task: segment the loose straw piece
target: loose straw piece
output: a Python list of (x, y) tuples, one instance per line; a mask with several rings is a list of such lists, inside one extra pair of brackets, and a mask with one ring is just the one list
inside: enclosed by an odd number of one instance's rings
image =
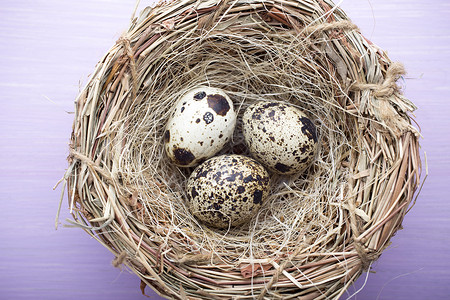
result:
[(320, 33), (332, 30), (336, 30), (353, 31), (351, 30), (359, 31), (359, 28), (353, 23), (349, 20), (341, 20), (343, 21), (338, 21), (326, 23), (322, 23), (315, 25), (305, 27), (302, 31), (303, 34), (308, 35), (312, 34), (313, 33)]

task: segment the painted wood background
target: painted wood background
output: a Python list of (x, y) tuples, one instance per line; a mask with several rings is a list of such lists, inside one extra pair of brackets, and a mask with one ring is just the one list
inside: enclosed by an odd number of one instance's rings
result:
[[(139, 292), (139, 279), (125, 269), (116, 269), (110, 264), (114, 256), (81, 230), (61, 227), (55, 232), (54, 221), (61, 189), (53, 191), (52, 187), (61, 177), (67, 165), (68, 143), (72, 122), (73, 100), (97, 62), (126, 28), (135, 4), (135, 0), (90, 0), (68, 1), (46, 0), (1, 0), (0, 7), (0, 299), (146, 299)], [(392, 240), (392, 245), (373, 266), (374, 273), (364, 274), (342, 299), (348, 298), (364, 284), (364, 290), (350, 299), (450, 299), (450, 132), (450, 103), (448, 99), (450, 90), (450, 3), (446, 0), (345, 0), (340, 3), (366, 36), (388, 52), (392, 60), (403, 62), (409, 72), (404, 83), (406, 95), (419, 106), (416, 116), (423, 132), (422, 147), (427, 154), (430, 174), (415, 206), (405, 218), (404, 227)], [(69, 216), (64, 201), (60, 222)], [(148, 4), (143, 0), (141, 6)]]

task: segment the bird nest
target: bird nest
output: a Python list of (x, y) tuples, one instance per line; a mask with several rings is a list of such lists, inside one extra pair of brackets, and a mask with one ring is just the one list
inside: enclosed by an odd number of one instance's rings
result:
[[(114, 264), (127, 266), (141, 278), (141, 289), (148, 285), (163, 297), (178, 299), (287, 299), (294, 298), (309, 299), (338, 298), (378, 258), (402, 223), (418, 187), (421, 170), (418, 139), (420, 134), (411, 124), (410, 114), (416, 107), (405, 98), (396, 82), (404, 73), (403, 65), (390, 61), (385, 52), (366, 39), (340, 8), (328, 0), (221, 0), (199, 1), (179, 0), (161, 3), (143, 10), (117, 42), (99, 62), (88, 83), (77, 98), (68, 169), (64, 178), (67, 185), (69, 205), (73, 218), (70, 222), (84, 229), (115, 255)], [(300, 108), (310, 116), (317, 128), (318, 144), (317, 158), (305, 173), (286, 176), (271, 174), (270, 194), (255, 217), (246, 225), (223, 230), (207, 227), (191, 215), (187, 204), (186, 181), (193, 169), (176, 167), (164, 153), (164, 129), (176, 101), (188, 90), (197, 86), (209, 86), (223, 89), (232, 99), (237, 115), (237, 124), (232, 138), (220, 152), (249, 155), (242, 136), (242, 114), (249, 105), (262, 100), (282, 102)]]

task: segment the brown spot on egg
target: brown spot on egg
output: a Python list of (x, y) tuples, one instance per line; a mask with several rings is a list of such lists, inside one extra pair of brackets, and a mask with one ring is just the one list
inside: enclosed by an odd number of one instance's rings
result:
[(241, 194), (245, 191), (245, 187), (243, 186), (238, 186), (237, 189), (238, 194)]
[(221, 210), (221, 206), (222, 207), (219, 203), (215, 202), (217, 203), (213, 203), (212, 208), (217, 211)]
[(213, 179), (218, 182), (220, 179), (222, 174), (223, 173), (219, 171), (217, 172), (213, 175)]
[(183, 108), (182, 106), (180, 111), (181, 111), (182, 114), (185, 109), (184, 105)]
[(190, 151), (183, 148), (177, 148), (175, 149), (174, 150), (174, 155), (176, 162), (180, 165), (189, 165), (193, 160), (194, 162), (195, 157)]
[(243, 179), (244, 184), (245, 183), (248, 183), (253, 180), (253, 176), (251, 175), (249, 175)]
[(280, 104), (275, 102), (269, 102), (262, 105), (262, 107), (266, 109), (272, 107), (276, 106), (280, 106)]
[(302, 154), (306, 153), (308, 151), (310, 147), (309, 145), (304, 145), (299, 149)]
[[(230, 217), (226, 215), (219, 211), (216, 211), (214, 212), (218, 219), (222, 220), (222, 222), (227, 223), (229, 222), (230, 218)], [(214, 226), (215, 226), (217, 225), (213, 222), (215, 221), (211, 221), (210, 220), (209, 225)]]
[(200, 121), (200, 118), (197, 118), (196, 121), (197, 124), (200, 123), (201, 119)]
[(164, 139), (165, 143), (168, 143), (170, 140), (170, 131), (168, 130), (166, 130), (164, 134)]
[(207, 95), (208, 106), (214, 110), (217, 114), (221, 116), (225, 116), (230, 109), (230, 106), (226, 98), (221, 95), (217, 94)]
[(256, 204), (260, 204), (262, 203), (262, 199), (263, 193), (261, 190), (256, 190), (253, 195), (253, 203)]
[(204, 120), (206, 124), (209, 124), (213, 122), (214, 120), (214, 115), (210, 112), (206, 112), (203, 117), (203, 121)]
[(204, 168), (201, 168), (196, 171), (198, 173), (195, 176), (195, 178), (199, 179), (200, 178), (205, 177), (207, 176), (209, 172), (207, 168), (203, 169)]
[(198, 101), (199, 100), (201, 100), (206, 97), (206, 92), (202, 91), (198, 92), (193, 96), (194, 99)]
[(260, 120), (261, 118), (261, 114), (257, 113), (253, 113), (252, 115), (252, 119), (256, 120)]
[(317, 142), (316, 128), (310, 119), (305, 117), (301, 117), (300, 120), (303, 125), (301, 129), (302, 133), (306, 135), (307, 137), (315, 142)]
[(286, 173), (290, 171), (291, 171), (291, 167), (281, 163), (277, 163), (275, 166), (275, 169), (282, 173)]
[(260, 184), (262, 183), (262, 177), (260, 175), (256, 175), (256, 179), (259, 185)]
[(232, 172), (226, 179), (228, 181), (233, 182), (237, 179), (236, 178), (239, 174), (235, 172)]
[(198, 192), (196, 191), (195, 187), (192, 187), (190, 197), (191, 195), (191, 199), (193, 199), (198, 196)]

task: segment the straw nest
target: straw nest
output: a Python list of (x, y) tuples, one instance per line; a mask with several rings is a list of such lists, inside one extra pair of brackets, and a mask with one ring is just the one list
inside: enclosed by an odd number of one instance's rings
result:
[[(340, 8), (328, 0), (212, 0), (208, 1), (176, 0), (144, 9), (118, 41), (99, 62), (88, 83), (78, 96), (70, 148), (69, 165), (65, 178), (73, 224), (83, 228), (116, 255), (115, 266), (125, 264), (142, 279), (141, 290), (147, 285), (164, 297), (178, 299), (288, 299), (339, 298), (351, 283), (378, 258), (402, 223), (418, 186), (421, 169), (418, 139), (419, 133), (411, 124), (410, 114), (416, 107), (405, 98), (396, 82), (404, 73), (403, 65), (391, 62), (385, 52), (366, 39)], [(289, 103), (307, 112), (314, 121), (320, 141), (318, 158), (305, 174), (286, 176), (272, 175), (270, 196), (249, 224), (227, 230), (212, 229), (198, 222), (187, 209), (186, 180), (192, 169), (174, 167), (163, 151), (163, 131), (173, 105), (186, 90), (199, 85), (223, 88), (232, 98), (240, 121), (244, 109), (256, 101), (271, 100)], [(241, 124), (239, 120), (232, 141), (221, 152), (248, 154), (242, 139)]]

